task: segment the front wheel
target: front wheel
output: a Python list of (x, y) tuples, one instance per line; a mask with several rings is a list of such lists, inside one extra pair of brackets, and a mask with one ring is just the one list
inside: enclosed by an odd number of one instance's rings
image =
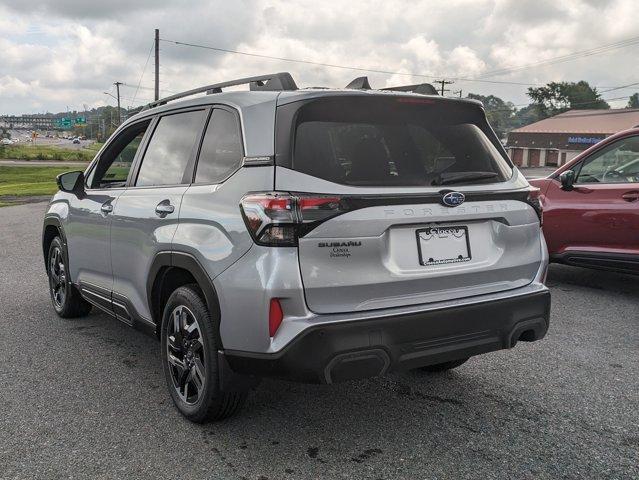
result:
[(188, 285), (176, 289), (170, 296), (164, 309), (161, 333), (161, 342), (163, 367), (169, 391), (175, 405), (181, 413), (191, 421), (199, 423), (211, 420), (219, 420), (232, 416), (240, 409), (246, 398), (246, 391), (222, 391), (220, 384), (217, 352), (219, 348), (215, 335), (219, 321), (210, 314), (197, 285)]

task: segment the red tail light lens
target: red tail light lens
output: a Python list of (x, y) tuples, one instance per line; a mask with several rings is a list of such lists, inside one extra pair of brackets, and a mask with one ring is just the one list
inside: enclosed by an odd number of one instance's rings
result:
[(302, 236), (323, 221), (347, 211), (342, 204), (340, 197), (308, 194), (292, 194), (281, 192), (265, 192), (267, 193), (252, 194), (245, 196), (241, 201), (241, 209), (248, 229), (257, 244), (271, 246), (296, 246), (298, 237)]
[(541, 200), (541, 192), (539, 188), (533, 188), (529, 193), (527, 199), (527, 203), (532, 206), (535, 210), (538, 216), (540, 221), (540, 225), (543, 225), (543, 208)]
[(283, 311), (279, 299), (275, 298), (270, 299), (269, 314), (269, 333), (270, 337), (273, 337), (279, 328), (282, 322), (283, 318)]

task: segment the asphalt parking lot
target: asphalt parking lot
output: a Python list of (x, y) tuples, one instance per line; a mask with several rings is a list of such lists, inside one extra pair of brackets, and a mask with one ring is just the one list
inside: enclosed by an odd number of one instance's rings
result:
[(98, 312), (80, 320), (59, 320), (50, 305), (40, 246), (41, 221), (45, 203), (0, 208), (0, 406), (0, 478), (86, 478), (339, 479), (512, 478), (639, 479), (639, 281), (634, 277), (553, 265), (548, 275), (553, 297), (551, 330), (545, 340), (475, 358), (457, 370), (444, 374), (404, 373), (363, 381), (327, 386), (302, 385), (266, 379), (251, 396), (239, 417), (217, 424), (195, 425), (183, 419), (172, 406), (162, 375), (158, 342)]

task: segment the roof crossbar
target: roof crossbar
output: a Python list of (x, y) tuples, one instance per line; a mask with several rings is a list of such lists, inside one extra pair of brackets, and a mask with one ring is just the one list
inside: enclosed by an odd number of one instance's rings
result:
[(392, 91), (409, 92), (426, 95), (438, 95), (437, 90), (430, 83), (426, 83), (410, 85), (388, 87), (380, 90)]
[(297, 87), (290, 73), (286, 72), (277, 73), (243, 78), (200, 87), (179, 93), (149, 103), (142, 109), (145, 110), (162, 105), (175, 100), (202, 93), (210, 94), (221, 93), (223, 88), (240, 85), (249, 84), (250, 90), (255, 91), (297, 90)]

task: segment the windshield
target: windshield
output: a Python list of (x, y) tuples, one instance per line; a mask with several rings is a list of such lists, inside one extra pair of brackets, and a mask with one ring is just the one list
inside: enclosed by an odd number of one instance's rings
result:
[(497, 141), (478, 108), (472, 105), (402, 97), (385, 98), (373, 97), (331, 97), (310, 102), (300, 108), (296, 116), (292, 162), (292, 169), (337, 183), (360, 186), (426, 186), (447, 184), (453, 176), (456, 184), (471, 183), (489, 183), (509, 179), (512, 173), (512, 168), (488, 136)]

